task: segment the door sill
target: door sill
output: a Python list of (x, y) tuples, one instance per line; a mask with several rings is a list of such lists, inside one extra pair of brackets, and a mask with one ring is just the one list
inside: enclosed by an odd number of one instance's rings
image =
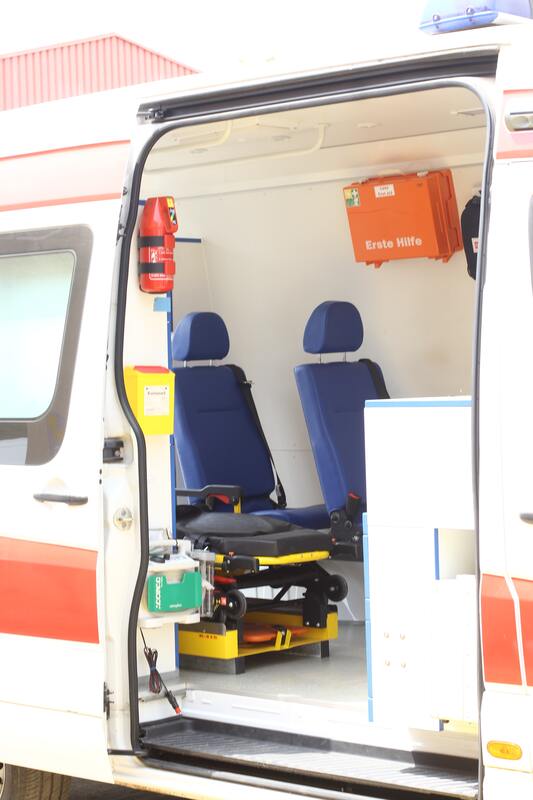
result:
[(156, 760), (161, 768), (180, 770), (179, 761), (188, 769), (195, 765), (199, 769), (231, 771), (257, 778), (282, 780), (337, 791), (365, 793), (367, 797), (400, 798), (408, 791), (444, 798), (478, 798), (478, 765), (476, 760), (425, 753), (412, 753), (306, 736), (191, 718), (182, 716), (144, 726), (143, 747), (148, 753), (147, 762)]

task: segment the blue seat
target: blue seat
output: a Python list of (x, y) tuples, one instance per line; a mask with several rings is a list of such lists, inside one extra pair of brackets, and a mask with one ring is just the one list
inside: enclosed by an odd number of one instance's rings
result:
[[(381, 397), (388, 397), (381, 370), (377, 364), (368, 360), (351, 362), (343, 361), (305, 364), (295, 367), (295, 375), (325, 503), (332, 520), (346, 512), (349, 495), (359, 497), (361, 501), (352, 503), (355, 519), (351, 521), (359, 527), (366, 500), (364, 447), (364, 406), (366, 400)], [(363, 342), (363, 324), (356, 306), (348, 302), (327, 301), (321, 304), (312, 312), (305, 329), (303, 345), (306, 352), (316, 354), (345, 353), (357, 351)]]
[[(259, 432), (236, 375), (231, 366), (207, 364), (191, 367), (186, 364), (191, 361), (211, 361), (224, 359), (229, 351), (229, 336), (224, 322), (218, 314), (211, 312), (194, 312), (185, 316), (178, 324), (172, 338), (172, 349), (174, 361), (184, 361), (184, 367), (175, 368), (175, 445), (185, 487), (199, 488), (209, 484), (239, 485), (244, 489), (242, 512), (281, 518), (292, 524), (314, 529), (329, 528), (329, 515), (323, 505), (304, 508), (280, 508), (270, 497), (275, 488), (275, 482), (267, 448)], [(216, 511), (232, 510), (217, 500)]]

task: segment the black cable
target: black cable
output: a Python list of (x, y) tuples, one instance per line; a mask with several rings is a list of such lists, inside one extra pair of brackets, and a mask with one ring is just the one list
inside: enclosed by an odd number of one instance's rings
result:
[(147, 646), (143, 631), (140, 629), (141, 636), (144, 644), (144, 654), (150, 670), (149, 683), (149, 691), (155, 694), (159, 694), (163, 688), (165, 696), (177, 715), (181, 714), (181, 709), (174, 694), (166, 685), (157, 668), (158, 651)]

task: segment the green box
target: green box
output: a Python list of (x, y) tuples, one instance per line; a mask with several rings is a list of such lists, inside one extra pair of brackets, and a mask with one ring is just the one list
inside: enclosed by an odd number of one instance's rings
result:
[(148, 609), (152, 612), (177, 612), (185, 610), (199, 608), (202, 603), (202, 580), (199, 571), (188, 571), (183, 573), (181, 579), (175, 580), (163, 574), (149, 575), (147, 583), (147, 601)]

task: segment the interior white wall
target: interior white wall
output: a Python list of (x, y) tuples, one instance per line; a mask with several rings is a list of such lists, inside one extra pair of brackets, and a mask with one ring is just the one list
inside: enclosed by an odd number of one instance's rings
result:
[[(175, 322), (187, 311), (212, 309), (221, 314), (229, 329), (231, 345), (230, 360), (241, 365), (254, 383), (254, 397), (292, 506), (322, 501), (293, 373), (296, 364), (317, 360), (302, 351), (302, 335), (309, 313), (324, 299), (352, 300), (362, 313), (366, 338), (360, 351), (349, 358), (369, 357), (381, 364), (391, 397), (469, 394), (471, 379), (471, 340), (474, 304), (474, 282), (468, 277), (463, 252), (456, 254), (447, 264), (426, 259), (390, 262), (378, 269), (355, 263), (342, 193), (346, 180), (262, 189), (176, 201), (182, 236), (201, 234), (202, 244), (176, 245), (177, 272), (174, 305)], [(481, 165), (457, 167), (453, 173), (460, 212), (481, 180)]]
[[(126, 311), (124, 343), (124, 366), (166, 366), (168, 361), (167, 318), (166, 312), (156, 310), (155, 296), (138, 290), (138, 249), (132, 248), (130, 252), (130, 261), (128, 277), (128, 299)], [(154, 529), (160, 528), (172, 530), (172, 494), (168, 440), (168, 436), (150, 434), (145, 437), (146, 443), (149, 492), (148, 493), (148, 508), (149, 528)]]

